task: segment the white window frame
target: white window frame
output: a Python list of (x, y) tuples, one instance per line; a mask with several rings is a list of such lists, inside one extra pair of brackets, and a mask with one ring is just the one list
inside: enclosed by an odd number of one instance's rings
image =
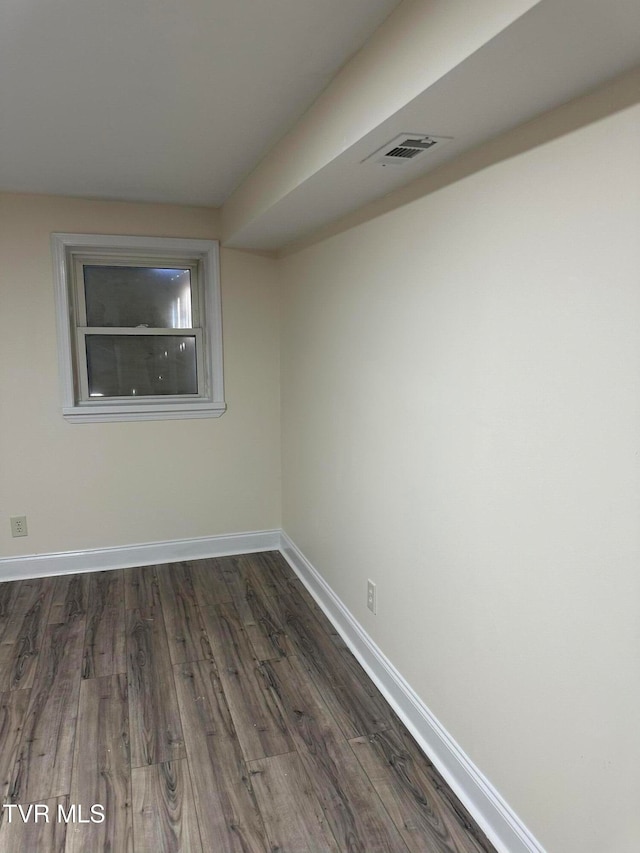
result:
[[(78, 423), (220, 417), (226, 409), (224, 398), (222, 329), (218, 242), (210, 240), (82, 234), (55, 233), (51, 235), (58, 339), (58, 354), (63, 415), (66, 420)], [(82, 289), (76, 281), (85, 264), (139, 265), (160, 266), (167, 264), (190, 268), (193, 292), (193, 329), (148, 330), (143, 328), (107, 329), (108, 334), (187, 334), (196, 338), (198, 393), (191, 395), (103, 398), (87, 398), (85, 338), (87, 334), (100, 334), (99, 328), (88, 329), (80, 323), (83, 314)]]

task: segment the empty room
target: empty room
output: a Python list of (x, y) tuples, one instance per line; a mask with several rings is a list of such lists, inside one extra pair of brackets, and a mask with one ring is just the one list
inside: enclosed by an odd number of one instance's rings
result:
[(636, 0), (138, 0), (8, 0), (0, 15), (0, 853), (637, 853), (640, 847), (640, 6)]

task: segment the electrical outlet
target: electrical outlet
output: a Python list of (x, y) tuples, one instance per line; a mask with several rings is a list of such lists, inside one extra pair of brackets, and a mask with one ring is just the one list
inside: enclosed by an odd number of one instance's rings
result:
[(377, 603), (376, 584), (369, 580), (368, 579), (367, 586), (367, 607), (372, 613), (376, 614), (377, 610)]
[(28, 535), (26, 516), (15, 516), (10, 518), (11, 530), (12, 537), (23, 537)]

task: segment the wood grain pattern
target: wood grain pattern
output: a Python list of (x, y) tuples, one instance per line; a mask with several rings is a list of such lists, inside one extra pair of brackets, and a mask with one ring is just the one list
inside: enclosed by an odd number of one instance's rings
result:
[(163, 564), (156, 566), (156, 576), (162, 603), (169, 601), (173, 598), (179, 598), (183, 600), (186, 606), (196, 607), (198, 603), (193, 582), (191, 563), (187, 562), (178, 562), (180, 563)]
[[(431, 781), (432, 787), (437, 790), (443, 803), (447, 806), (454, 821), (464, 828), (466, 833), (480, 845), (481, 849), (487, 853), (495, 853), (495, 849), (458, 798), (426, 755), (418, 748), (413, 738), (399, 720), (393, 730), (403, 747), (419, 765), (423, 774)], [(476, 850), (472, 845), (471, 849)]]
[(266, 593), (265, 588), (255, 584), (249, 579), (242, 581), (238, 572), (232, 578), (229, 585), (231, 596), (240, 621), (246, 632), (255, 654), (259, 660), (275, 659), (296, 652), (288, 637), (280, 620), (279, 612), (272, 597)]
[[(255, 618), (251, 610), (248, 599), (252, 596), (253, 586), (251, 579), (247, 579), (245, 574), (241, 572), (238, 567), (238, 558), (233, 558), (233, 560), (228, 562), (224, 571), (228, 592), (230, 602), (232, 602), (236, 610), (240, 621), (242, 625), (254, 624)], [(221, 602), (212, 602), (210, 606), (216, 606)]]
[(127, 611), (128, 690), (131, 744), (131, 762), (134, 767), (184, 758), (183, 738), (165, 630), (161, 612), (158, 608), (149, 608), (144, 611)]
[(488, 841), (392, 712), (333, 627), (278, 552), (266, 553), (0, 584), (0, 782), (5, 804), (50, 804), (52, 817), (57, 805), (81, 807), (84, 819), (94, 802), (106, 806), (104, 823), (7, 824), (0, 809), (0, 850), (9, 853), (139, 853), (152, 850), (229, 853), (496, 853)]
[(247, 589), (247, 584), (255, 587), (264, 595), (269, 597), (278, 596), (283, 589), (281, 582), (284, 578), (268, 554), (261, 553), (252, 555), (242, 555), (234, 559), (233, 571), (226, 571), (227, 584), (236, 590), (236, 594)]
[(235, 557), (224, 557), (207, 559), (190, 562), (192, 581), (199, 606), (209, 606), (232, 600), (226, 581), (227, 571), (234, 565)]
[(345, 642), (327, 617), (308, 591), (300, 579), (296, 578), (287, 578), (284, 584), (284, 594), (287, 600), (299, 612), (301, 620), (305, 621), (308, 617), (312, 617), (314, 621), (338, 649), (344, 649), (348, 648)]
[(207, 629), (212, 625), (212, 630), (210, 634), (215, 659), (218, 665), (220, 678), (239, 740), (246, 760), (254, 759), (291, 751), (293, 746), (284, 720), (270, 693), (263, 688), (260, 662), (256, 659), (238, 618), (237, 613), (232, 603), (222, 603), (216, 608), (201, 608)]
[(65, 575), (54, 578), (53, 594), (49, 616), (49, 624), (67, 623), (75, 619), (83, 617), (86, 613), (88, 595), (89, 575), (85, 574)]
[(205, 851), (222, 853), (265, 853), (269, 848), (250, 778), (226, 703), (214, 661), (200, 661), (176, 667), (176, 683), (181, 713), (184, 724), (186, 745), (203, 847)]
[[(27, 710), (30, 697), (29, 689), (0, 693), (0, 803), (10, 802), (9, 793), (11, 777), (15, 762), (18, 757), (23, 725)], [(0, 822), (4, 819), (4, 815), (0, 813)]]
[(40, 802), (69, 793), (78, 705), (85, 623), (83, 616), (65, 623), (49, 625), (46, 630), (24, 726), (20, 750), (14, 769), (9, 797), (12, 803)]
[(253, 571), (259, 575), (269, 578), (269, 582), (274, 588), (275, 594), (279, 594), (285, 581), (296, 576), (290, 566), (279, 551), (266, 551), (251, 555), (245, 555), (245, 559), (249, 561), (253, 567)]
[[(62, 796), (45, 800), (39, 799), (36, 803), (46, 806), (48, 810), (49, 822), (45, 822), (41, 816), (36, 823), (32, 812), (28, 821), (25, 824), (15, 809), (11, 823), (5, 819), (0, 828), (0, 851), (8, 853), (64, 853), (67, 824), (56, 819), (58, 806), (62, 806), (66, 815), (68, 812), (68, 796)], [(23, 810), (27, 813), (29, 803), (23, 803)]]
[(301, 760), (295, 752), (258, 760), (249, 764), (252, 782), (260, 808), (264, 816), (266, 832), (273, 851), (281, 850), (293, 853), (306, 853), (310, 851), (321, 851), (325, 853), (339, 853), (339, 848), (327, 822)]
[(266, 560), (270, 561), (271, 570), (279, 584), (284, 580), (291, 579), (297, 579), (296, 573), (280, 551), (276, 550), (266, 552), (262, 552), (262, 558)]
[(160, 605), (158, 583), (156, 573), (156, 566), (151, 565), (137, 568), (124, 569), (125, 599), (125, 606), (127, 610), (134, 610), (144, 611), (155, 608)]
[(181, 716), (184, 723), (185, 732), (190, 731), (218, 738), (236, 739), (236, 732), (228, 705), (224, 693), (215, 661), (205, 660), (174, 666), (175, 681)]
[(202, 849), (187, 761), (179, 760), (150, 766), (135, 768), (132, 772), (133, 805), (134, 827), (137, 853), (201, 853)]
[(25, 614), (20, 609), (0, 620), (0, 691), (30, 688), (34, 681), (37, 662), (47, 624), (52, 588), (42, 590), (35, 599), (30, 596), (31, 606)]
[(287, 721), (298, 751), (340, 849), (362, 853), (407, 853), (407, 848), (397, 829), (389, 817), (381, 802), (315, 687), (310, 682), (306, 670), (294, 656), (281, 661), (265, 662), (263, 666), (269, 680), (270, 688), (276, 698)]
[(7, 615), (18, 614), (24, 614), (32, 608), (39, 597), (52, 593), (55, 579), (51, 577), (28, 579), (6, 583), (0, 583), (0, 618)]
[(106, 852), (133, 853), (133, 825), (131, 803), (131, 778), (129, 747), (129, 728), (126, 675), (118, 674), (112, 676), (83, 680), (80, 688), (78, 717), (69, 802), (81, 805), (84, 816), (89, 816), (92, 804), (102, 804), (105, 808), (105, 821), (101, 823), (73, 824), (67, 828), (66, 853)]
[(191, 568), (188, 562), (158, 566), (157, 573), (160, 597), (172, 664), (209, 658), (212, 654), (208, 638), (198, 606), (191, 573)]
[(338, 633), (319, 605), (314, 599), (301, 580), (297, 577), (291, 578), (287, 577), (283, 584), (284, 592), (290, 596), (296, 604), (304, 603), (306, 609), (308, 608), (316, 618), (328, 635), (336, 638), (337, 642), (343, 642)]
[(325, 631), (309, 609), (304, 608), (288, 594), (282, 594), (276, 603), (279, 611), (279, 617), (300, 659), (307, 668), (340, 726), (346, 739), (388, 728), (395, 720), (391, 709), (360, 668), (356, 670), (346, 667), (348, 659), (343, 653), (346, 648), (341, 640), (337, 641)]
[(435, 853), (485, 853), (492, 849), (485, 838), (471, 823), (466, 813), (461, 821), (461, 814), (451, 809), (451, 801), (442, 798), (441, 792), (447, 786), (409, 738), (390, 730), (350, 741), (353, 750), (412, 853), (422, 853), (426, 848)]
[(18, 581), (6, 582), (0, 584), (0, 620), (6, 617), (14, 612), (15, 604), (20, 588), (22, 582)]
[(124, 577), (122, 571), (106, 571), (92, 574), (89, 580), (86, 634), (83, 655), (83, 664), (82, 677), (86, 679), (126, 672), (124, 588)]

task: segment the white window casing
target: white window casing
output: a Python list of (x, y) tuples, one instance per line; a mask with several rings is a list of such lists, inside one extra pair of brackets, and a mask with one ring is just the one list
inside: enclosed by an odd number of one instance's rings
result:
[[(84, 423), (91, 422), (219, 417), (226, 409), (224, 398), (221, 305), (219, 270), (219, 249), (217, 241), (193, 239), (54, 233), (51, 237), (55, 293), (62, 414), (70, 422)], [(88, 325), (83, 275), (85, 266), (97, 267), (158, 268), (164, 271), (178, 268), (189, 274), (191, 301), (189, 308), (190, 322), (174, 323), (171, 328), (158, 328), (144, 324), (134, 326)], [(87, 339), (97, 335), (104, 341), (126, 340), (127, 335), (140, 340), (145, 337), (168, 340), (172, 335), (190, 339), (193, 343), (179, 345), (191, 351), (195, 345), (195, 387), (191, 393), (156, 393), (135, 397), (135, 390), (121, 396), (89, 395)]]

